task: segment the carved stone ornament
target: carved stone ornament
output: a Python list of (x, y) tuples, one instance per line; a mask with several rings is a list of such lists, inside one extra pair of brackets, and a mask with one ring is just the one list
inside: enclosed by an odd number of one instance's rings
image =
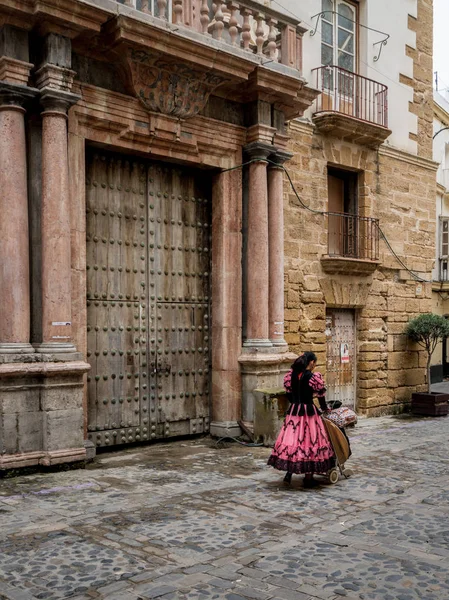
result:
[(205, 106), (211, 93), (228, 79), (209, 72), (205, 72), (193, 69), (189, 66), (143, 50), (129, 49), (127, 55), (127, 63), (130, 70), (133, 88), (137, 96), (147, 110), (183, 118), (191, 117), (199, 113)]

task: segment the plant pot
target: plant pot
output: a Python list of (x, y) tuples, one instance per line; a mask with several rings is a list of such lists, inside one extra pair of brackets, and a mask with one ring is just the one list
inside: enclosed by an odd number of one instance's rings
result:
[(428, 393), (412, 393), (411, 413), (415, 415), (432, 416), (446, 416), (449, 412), (449, 394), (434, 392)]

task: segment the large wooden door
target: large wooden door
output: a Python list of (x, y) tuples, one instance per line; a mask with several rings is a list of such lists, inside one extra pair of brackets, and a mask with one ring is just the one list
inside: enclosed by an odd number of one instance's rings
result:
[(88, 435), (98, 447), (202, 432), (209, 428), (210, 333), (209, 329), (210, 213), (210, 183), (207, 174), (199, 175), (175, 166), (146, 162), (98, 152), (88, 154), (86, 183), (87, 209), (87, 312), (88, 360), (92, 366), (88, 378)]
[(344, 405), (355, 409), (356, 405), (355, 397), (356, 387), (355, 383), (356, 361), (355, 326), (355, 316), (354, 311), (342, 309), (328, 309), (326, 317), (327, 361), (327, 375), (326, 379), (328, 400), (339, 400)]

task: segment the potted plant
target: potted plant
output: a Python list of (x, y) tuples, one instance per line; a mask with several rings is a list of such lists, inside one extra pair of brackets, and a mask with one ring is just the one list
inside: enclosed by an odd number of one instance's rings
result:
[(424, 348), (427, 356), (426, 365), (427, 388), (427, 393), (412, 393), (412, 413), (421, 415), (436, 416), (447, 415), (449, 407), (449, 394), (435, 392), (431, 392), (430, 365), (432, 355), (438, 343), (442, 342), (444, 338), (449, 337), (449, 323), (447, 319), (442, 316), (431, 313), (424, 313), (410, 320), (405, 329), (405, 333), (409, 339)]

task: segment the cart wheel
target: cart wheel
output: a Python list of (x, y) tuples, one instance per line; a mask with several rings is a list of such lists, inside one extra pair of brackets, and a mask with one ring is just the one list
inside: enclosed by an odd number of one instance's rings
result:
[(354, 473), (352, 469), (348, 468), (346, 469), (344, 469), (343, 472), (344, 477), (347, 478), (351, 477)]
[(333, 484), (337, 483), (339, 479), (339, 476), (338, 471), (335, 467), (328, 472), (328, 478), (330, 483)]

